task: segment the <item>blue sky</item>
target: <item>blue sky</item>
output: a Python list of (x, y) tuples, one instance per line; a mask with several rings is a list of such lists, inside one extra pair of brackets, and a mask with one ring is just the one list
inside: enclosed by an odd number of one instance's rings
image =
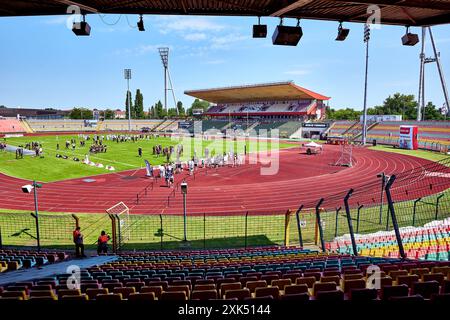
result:
[[(67, 16), (0, 18), (0, 38), (2, 42), (0, 53), (0, 103), (9, 106), (71, 108), (77, 106), (108, 108), (123, 108), (126, 88), (126, 83), (123, 77), (123, 68), (133, 69), (133, 78), (130, 84), (133, 94), (138, 87), (143, 92), (145, 109), (163, 97), (163, 71), (157, 48), (163, 46), (170, 47), (170, 70), (177, 100), (181, 100), (186, 105), (190, 105), (193, 99), (183, 94), (184, 90), (277, 81), (293, 80), (299, 85), (331, 97), (330, 105), (335, 108), (351, 107), (362, 110), (363, 98), (364, 60), (363, 25), (347, 23), (343, 25), (351, 29), (349, 36), (345, 42), (336, 42), (337, 22), (301, 20), (304, 35), (297, 47), (272, 46), (271, 36), (279, 19), (263, 17), (262, 22), (268, 24), (268, 39), (251, 39), (251, 28), (257, 18), (181, 16), (145, 16), (146, 32), (138, 32), (135, 27), (138, 17), (130, 15), (90, 15), (86, 18), (92, 28), (91, 37), (76, 37), (66, 26)], [(397, 92), (417, 94), (420, 44), (413, 47), (402, 46), (400, 37), (405, 33), (405, 27), (384, 26), (371, 31), (368, 106), (379, 104), (390, 94)], [(450, 25), (433, 27), (433, 32), (441, 57), (446, 78), (450, 83)], [(444, 101), (436, 65), (427, 65), (426, 98), (440, 107)], [(294, 25), (296, 20), (285, 20), (285, 25)], [(427, 56), (431, 55), (431, 45), (427, 43)], [(420, 33), (420, 28), (412, 28), (413, 32)], [(169, 107), (174, 104), (169, 98)]]

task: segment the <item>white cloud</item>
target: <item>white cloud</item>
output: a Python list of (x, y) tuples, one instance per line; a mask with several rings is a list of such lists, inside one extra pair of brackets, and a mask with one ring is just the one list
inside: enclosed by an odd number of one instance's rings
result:
[(122, 49), (115, 51), (116, 56), (117, 55), (133, 55), (137, 56), (146, 54), (147, 53), (156, 53), (158, 52), (158, 48), (164, 47), (168, 47), (171, 52), (174, 48), (175, 47), (165, 44), (157, 44), (155, 45), (141, 45), (134, 48), (130, 48)]
[(47, 18), (41, 22), (45, 23), (43, 24), (52, 25), (65, 25), (70, 17), (71, 16), (62, 15), (64, 16), (56, 16), (49, 18)]
[(216, 36), (211, 39), (211, 48), (216, 49), (226, 49), (230, 47), (230, 45), (235, 44), (238, 42), (244, 41), (250, 39), (248, 36), (246, 36), (239, 34), (226, 34), (228, 35), (220, 36)]
[(207, 35), (204, 33), (191, 33), (183, 36), (184, 39), (188, 41), (198, 41), (205, 40), (207, 39)]
[(225, 29), (225, 26), (216, 22), (214, 18), (198, 17), (189, 17), (163, 16), (156, 19), (160, 22), (156, 25), (158, 25), (160, 33), (166, 34), (172, 31), (181, 32), (193, 32), (191, 31), (203, 32), (207, 31), (212, 32), (216, 32)]

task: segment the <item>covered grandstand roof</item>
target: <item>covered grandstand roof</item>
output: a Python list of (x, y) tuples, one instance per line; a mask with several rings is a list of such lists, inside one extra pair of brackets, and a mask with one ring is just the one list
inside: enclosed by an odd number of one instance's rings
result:
[(293, 100), (309, 99), (328, 100), (331, 98), (314, 92), (296, 85), (291, 81), (287, 82), (280, 82), (260, 84), (248, 85), (196, 90), (185, 91), (185, 94), (214, 103), (234, 103), (260, 101), (270, 101)]
[(361, 22), (365, 23), (372, 13), (367, 7), (372, 4), (378, 5), (380, 9), (381, 23), (385, 24), (406, 25), (412, 26), (450, 23), (450, 0), (358, 0), (354, 1), (346, 0), (245, 0), (241, 1), (229, 0), (192, 0), (170, 1), (132, 0), (16, 0), (13, 1), (2, 1), (0, 8), (0, 16), (56, 15), (67, 14), (67, 6), (72, 5), (78, 5), (85, 13), (138, 14), (160, 14), (240, 16), (267, 16), (309, 19), (342, 21)]

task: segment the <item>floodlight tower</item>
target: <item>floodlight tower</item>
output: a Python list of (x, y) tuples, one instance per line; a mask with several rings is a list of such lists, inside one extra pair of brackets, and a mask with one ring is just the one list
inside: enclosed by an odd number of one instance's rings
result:
[(131, 133), (131, 105), (131, 94), (129, 88), (129, 82), (131, 78), (131, 69), (124, 69), (124, 77), (127, 81), (127, 101), (128, 119), (128, 128)]
[(164, 106), (167, 113), (167, 84), (168, 68), (169, 48), (167, 47), (158, 48), (162, 62), (164, 69)]
[(367, 132), (367, 88), (368, 68), (369, 50), (370, 30), (370, 26), (367, 24), (365, 24), (364, 29), (364, 43), (366, 43), (366, 49), (365, 70), (365, 77), (364, 98), (363, 116), (362, 133), (362, 144), (364, 145), (366, 144)]
[[(439, 75), (444, 97), (445, 103), (448, 109), (449, 103), (449, 96), (448, 94), (443, 71), (440, 59), (440, 52), (438, 52), (435, 43), (432, 32), (431, 27), (422, 27), (422, 39), (420, 59), (419, 91), (418, 100), (417, 121), (425, 120), (425, 65), (429, 63), (436, 63)], [(433, 50), (434, 57), (425, 57), (425, 51), (426, 29), (428, 29)]]

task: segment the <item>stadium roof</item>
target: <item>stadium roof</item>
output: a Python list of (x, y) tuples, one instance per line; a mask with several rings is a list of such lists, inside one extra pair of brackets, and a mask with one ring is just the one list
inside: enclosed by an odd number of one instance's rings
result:
[(0, 8), (0, 16), (58, 15), (67, 14), (67, 6), (72, 5), (77, 5), (86, 13), (135, 14), (217, 15), (224, 16), (267, 16), (339, 21), (366, 22), (372, 12), (367, 13), (369, 5), (374, 4), (380, 7), (381, 24), (407, 25), (412, 26), (450, 23), (450, 0), (335, 0), (244, 0), (240, 1), (232, 0), (192, 0), (170, 1), (137, 0), (15, 0), (13, 1), (2, 1)]
[(291, 81), (287, 82), (281, 82), (251, 85), (228, 87), (185, 91), (185, 94), (204, 100), (215, 103), (237, 103), (242, 102), (265, 101), (295, 100), (306, 99), (329, 100), (329, 97), (322, 95), (296, 85)]

